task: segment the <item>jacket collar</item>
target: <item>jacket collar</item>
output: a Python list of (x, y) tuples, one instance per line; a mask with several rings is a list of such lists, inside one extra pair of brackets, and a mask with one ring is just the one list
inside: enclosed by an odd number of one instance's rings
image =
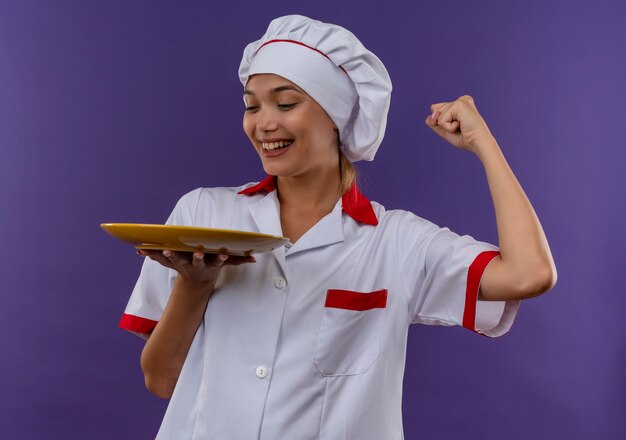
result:
[[(355, 181), (352, 185), (349, 190), (344, 193), (342, 197), (342, 210), (349, 215), (355, 220), (361, 223), (375, 226), (378, 224), (378, 220), (369, 200), (360, 192)], [(274, 176), (269, 175), (257, 184), (242, 190), (237, 194), (248, 195), (253, 195), (262, 191), (273, 192), (276, 188), (276, 180)]]

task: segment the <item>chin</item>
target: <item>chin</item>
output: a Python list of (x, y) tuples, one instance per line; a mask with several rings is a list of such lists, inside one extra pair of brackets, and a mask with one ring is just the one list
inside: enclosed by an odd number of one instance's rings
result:
[(268, 164), (267, 162), (263, 162), (263, 167), (266, 174), (274, 176), (287, 176), (295, 174), (295, 170), (293, 170), (293, 167), (286, 164), (280, 164), (276, 163)]

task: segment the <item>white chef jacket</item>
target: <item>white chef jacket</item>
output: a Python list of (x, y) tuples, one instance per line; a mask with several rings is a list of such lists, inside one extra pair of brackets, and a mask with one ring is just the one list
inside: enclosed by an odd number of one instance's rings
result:
[[(443, 229), (407, 211), (386, 209), (378, 203), (368, 201), (354, 184), (331, 211), (289, 248), (284, 247), (256, 256), (256, 263), (224, 268), (190, 349), (156, 439), (278, 440), (334, 439), (387, 440), (403, 438), (401, 399), (408, 327), (410, 323), (460, 325), (487, 336), (497, 337), (509, 330), (520, 302), (476, 302), (483, 268), (498, 254), (496, 247)], [(236, 188), (200, 188), (182, 196), (168, 220), (169, 224), (243, 230), (282, 236), (274, 177), (269, 176), (261, 182)], [(149, 333), (161, 318), (177, 273), (147, 258), (119, 326), (136, 333)]]

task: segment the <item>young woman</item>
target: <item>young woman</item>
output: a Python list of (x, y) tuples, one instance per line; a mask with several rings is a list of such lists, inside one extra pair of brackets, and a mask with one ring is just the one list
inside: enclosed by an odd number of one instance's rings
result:
[(182, 197), (167, 223), (253, 231), (290, 237), (290, 244), (273, 252), (247, 258), (162, 251), (140, 251), (147, 257), (120, 326), (148, 338), (140, 360), (147, 386), (155, 395), (171, 399), (158, 439), (402, 439), (401, 395), (408, 326), (412, 323), (459, 325), (489, 336), (500, 336), (510, 328), (520, 300), (538, 295), (552, 288), (557, 276), (545, 235), (531, 206), (470, 96), (432, 105), (425, 123), (454, 146), (474, 152), (483, 164), (494, 203), (500, 248), (449, 231), (403, 210), (388, 211), (365, 198), (356, 185), (351, 161), (372, 159), (383, 137), (392, 84), (382, 63), (347, 30), (300, 16), (285, 16), (272, 21), (264, 37), (246, 47), (240, 69), (246, 107), (242, 125), (269, 176), (264, 181), (235, 188), (199, 188)]

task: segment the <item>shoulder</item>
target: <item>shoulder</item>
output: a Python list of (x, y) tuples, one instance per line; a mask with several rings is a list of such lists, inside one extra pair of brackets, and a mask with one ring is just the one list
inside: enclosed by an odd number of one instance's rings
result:
[(383, 206), (376, 202), (371, 202), (373, 208), (379, 223), (377, 227), (380, 231), (385, 233), (394, 232), (402, 235), (408, 233), (421, 235), (434, 233), (442, 228), (430, 221), (421, 217), (410, 211), (399, 209), (388, 210)]
[(387, 210), (381, 205), (375, 202), (371, 202), (375, 213), (378, 219), (378, 224), (372, 232), (375, 240), (379, 245), (386, 249), (394, 255), (407, 256), (405, 255), (424, 252), (433, 238), (442, 231), (447, 230), (426, 219), (406, 210), (400, 209)]
[(251, 182), (235, 187), (199, 187), (184, 194), (179, 200), (177, 204), (183, 207), (192, 207), (196, 208), (200, 205), (219, 203), (238, 198), (236, 197), (249, 198), (248, 197), (238, 194), (243, 190), (255, 185), (255, 182)]
[(487, 250), (497, 250), (497, 246), (478, 240), (467, 234), (462, 235), (445, 226), (440, 226), (409, 211), (399, 209), (387, 211), (383, 208), (380, 213), (379, 220), (385, 239), (391, 242), (390, 244), (398, 249), (406, 249), (411, 253), (420, 252), (431, 256), (432, 260), (444, 255), (455, 257), (467, 255), (472, 262), (477, 253)]
[(220, 224), (226, 222), (226, 216), (228, 212), (232, 211), (238, 197), (238, 192), (249, 184), (238, 187), (200, 187), (192, 190), (182, 195), (178, 200), (168, 220), (169, 224), (189, 225), (192, 226), (200, 225), (210, 227), (218, 219)]
[(180, 197), (176, 205), (176, 209), (185, 210), (196, 210), (199, 204), (204, 203), (212, 203), (228, 197), (233, 197), (236, 192), (236, 188), (218, 187), (206, 188), (208, 187), (199, 187), (184, 194)]

